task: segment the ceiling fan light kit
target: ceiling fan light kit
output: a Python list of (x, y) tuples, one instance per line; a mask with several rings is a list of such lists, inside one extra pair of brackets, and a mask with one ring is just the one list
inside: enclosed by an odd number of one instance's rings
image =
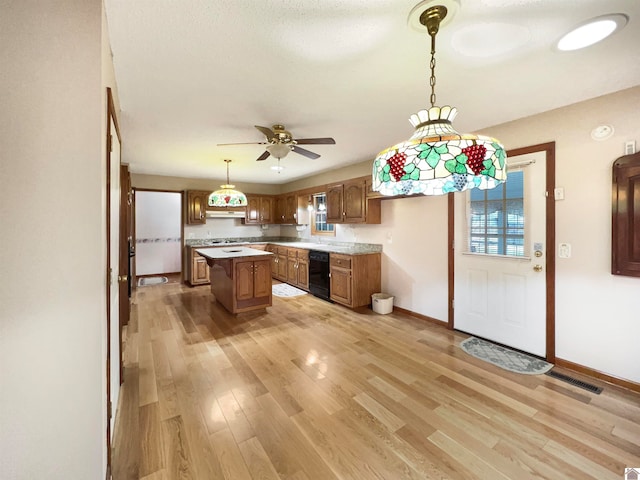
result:
[[(255, 127), (265, 136), (266, 142), (254, 142), (258, 145), (266, 145), (265, 151), (257, 158), (257, 161), (263, 161), (272, 156), (279, 160), (286, 157), (288, 153), (292, 151), (311, 159), (318, 159), (320, 155), (303, 148), (298, 145), (327, 144), (335, 144), (335, 140), (329, 137), (319, 138), (295, 139), (290, 132), (285, 129), (284, 125), (278, 124), (274, 124), (271, 128), (255, 125)], [(242, 145), (247, 143), (232, 143), (228, 144), (218, 144), (218, 146), (227, 145)]]
[(208, 205), (215, 207), (238, 207), (247, 206), (247, 199), (245, 194), (235, 189), (235, 185), (230, 184), (229, 179), (229, 165), (232, 161), (226, 158), (224, 161), (227, 166), (227, 180), (226, 184), (222, 185), (220, 189), (211, 193), (208, 199)]
[(409, 25), (415, 25), (415, 15), (421, 11), (418, 22), (426, 28), (431, 38), (430, 84), (431, 88), (430, 108), (411, 115), (410, 122), (415, 129), (414, 134), (407, 140), (381, 151), (374, 161), (372, 172), (372, 189), (388, 196), (420, 194), (429, 195), (441, 195), (473, 188), (491, 189), (506, 181), (507, 174), (506, 153), (499, 141), (493, 138), (470, 134), (460, 134), (451, 126), (458, 110), (452, 106), (436, 107), (435, 84), (435, 37), (449, 10), (445, 5), (458, 6), (453, 0), (441, 0), (437, 2), (422, 2), (413, 9), (409, 17)]

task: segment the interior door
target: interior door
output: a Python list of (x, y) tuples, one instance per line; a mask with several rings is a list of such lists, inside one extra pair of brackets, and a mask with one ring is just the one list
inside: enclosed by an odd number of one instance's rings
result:
[[(455, 196), (454, 299), (454, 328), (490, 340), (543, 357), (547, 353), (546, 280), (547, 235), (546, 228), (546, 155), (544, 151), (509, 157), (509, 176), (504, 186), (486, 192), (484, 212), (479, 197), (483, 191), (473, 190)], [(518, 208), (518, 194), (522, 199)]]
[(115, 419), (115, 408), (118, 404), (120, 381), (120, 368), (121, 364), (120, 347), (121, 343), (120, 334), (121, 330), (119, 317), (120, 311), (120, 283), (126, 285), (126, 272), (120, 272), (120, 177), (120, 143), (113, 117), (110, 121), (111, 143), (111, 151), (109, 163), (110, 185), (109, 205), (110, 217), (109, 268), (111, 273), (109, 321), (110, 329), (110, 365), (110, 371), (112, 414), (110, 427), (112, 435)]

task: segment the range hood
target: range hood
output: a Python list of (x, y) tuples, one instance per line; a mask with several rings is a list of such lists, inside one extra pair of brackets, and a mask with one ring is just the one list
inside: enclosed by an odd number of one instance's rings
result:
[(206, 218), (246, 218), (246, 210), (244, 209), (233, 210), (229, 209), (225, 209), (219, 208), (221, 209), (209, 210), (206, 211)]

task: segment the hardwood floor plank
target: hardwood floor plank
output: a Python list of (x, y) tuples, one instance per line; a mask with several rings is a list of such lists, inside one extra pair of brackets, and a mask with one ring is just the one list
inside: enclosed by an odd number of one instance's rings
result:
[(112, 476), (114, 480), (139, 480), (139, 468), (140, 458), (139, 451), (141, 443), (139, 424), (138, 373), (137, 365), (133, 366), (129, 365), (124, 367), (124, 379), (126, 387), (121, 389), (120, 404), (116, 417), (116, 424), (112, 446), (113, 456)]
[(621, 478), (625, 466), (640, 465), (640, 394), (591, 380), (605, 388), (601, 395), (594, 395), (545, 375), (517, 375), (467, 355), (458, 345), (467, 335), (396, 313), (381, 316), (365, 309), (356, 312), (307, 295), (290, 299), (275, 298), (272, 308), (233, 316), (216, 303), (207, 286), (193, 288), (176, 283), (138, 289), (133, 298), (132, 316), (123, 340), (125, 382), (122, 386), (113, 443), (113, 480), (238, 479), (346, 480), (359, 479), (440, 479), (459, 480)]
[(253, 437), (238, 444), (239, 448), (242, 455), (253, 480), (280, 480), (280, 477), (274, 467), (264, 449), (256, 437)]
[(191, 464), (192, 460), (186, 436), (185, 428), (180, 416), (167, 419), (162, 422), (163, 433), (165, 440), (166, 450), (167, 454), (166, 458), (167, 462), (166, 470), (169, 478), (177, 480), (197, 480)]
[(139, 458), (139, 476), (145, 476), (160, 470), (166, 467), (165, 452), (160, 421), (159, 407), (157, 402), (142, 406), (139, 410), (140, 451)]
[(252, 477), (235, 440), (230, 430), (224, 429), (212, 434), (210, 437), (214, 452), (220, 464), (223, 475), (226, 480), (251, 480)]

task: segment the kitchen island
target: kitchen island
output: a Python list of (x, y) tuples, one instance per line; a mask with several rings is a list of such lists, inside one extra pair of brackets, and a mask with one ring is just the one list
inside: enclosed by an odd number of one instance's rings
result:
[(234, 314), (268, 307), (272, 305), (271, 257), (273, 253), (247, 247), (231, 246), (226, 248), (204, 248), (195, 250), (198, 254), (205, 258), (210, 269), (211, 291), (217, 301), (230, 312)]

